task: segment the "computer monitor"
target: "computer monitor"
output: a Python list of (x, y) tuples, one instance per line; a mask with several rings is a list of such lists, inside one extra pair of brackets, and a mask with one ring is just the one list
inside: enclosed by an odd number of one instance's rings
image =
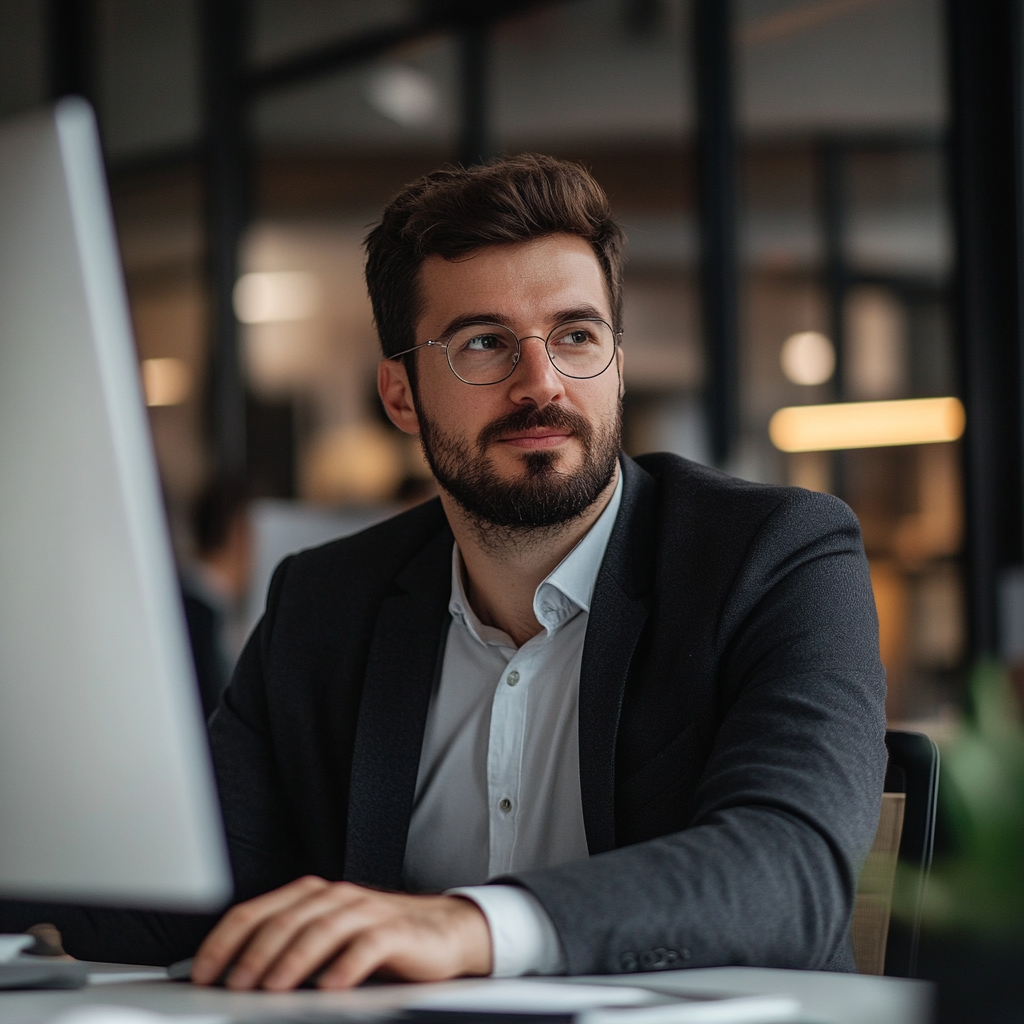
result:
[(232, 884), (146, 417), (95, 122), (87, 103), (68, 98), (49, 110), (0, 123), (0, 896), (133, 907), (213, 910), (227, 901)]

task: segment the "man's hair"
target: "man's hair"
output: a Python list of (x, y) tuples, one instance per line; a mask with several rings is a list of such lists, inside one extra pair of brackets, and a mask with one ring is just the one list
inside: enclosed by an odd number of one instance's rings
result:
[(469, 168), (447, 167), (433, 172), (405, 187), (385, 208), (380, 221), (366, 237), (366, 279), (378, 332), (385, 357), (417, 345), (415, 331), (423, 303), (418, 287), (418, 272), (424, 260), (434, 254), (452, 261), (483, 246), (516, 243), (558, 233), (578, 236), (590, 244), (602, 269), (609, 293), (613, 329), (621, 330), (622, 282), (625, 237), (612, 217), (607, 196), (592, 176), (581, 165), (544, 155), (524, 154)]

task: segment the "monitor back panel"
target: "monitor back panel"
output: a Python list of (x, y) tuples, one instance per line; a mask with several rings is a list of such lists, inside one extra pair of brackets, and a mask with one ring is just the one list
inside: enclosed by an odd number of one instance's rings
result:
[(51, 110), (0, 124), (0, 895), (131, 906), (213, 908), (228, 898), (230, 884), (220, 820), (157, 479), (93, 115), (84, 101), (70, 99)]

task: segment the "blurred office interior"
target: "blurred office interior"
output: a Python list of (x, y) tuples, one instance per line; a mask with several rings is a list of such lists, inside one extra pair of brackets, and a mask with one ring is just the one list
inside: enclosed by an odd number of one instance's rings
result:
[[(228, 589), (238, 607), (206, 663), (215, 682), (259, 614), (272, 567), (286, 552), (356, 530), (432, 493), (418, 445), (387, 423), (375, 394), (377, 346), (362, 277), (361, 239), (397, 188), (439, 165), (531, 150), (583, 161), (605, 187), (629, 237), (625, 300), (625, 450), (669, 450), (756, 481), (785, 482), (840, 495), (859, 515), (871, 568), (889, 687), (889, 726), (922, 730), (941, 741), (944, 773), (929, 924), (953, 927), (953, 941), (922, 944), (922, 976), (941, 979), (939, 1020), (1000, 1020), (1007, 978), (1018, 986), (1024, 917), (1024, 733), (1010, 687), (1024, 678), (1024, 431), (1022, 150), (1024, 0), (0, 0), (0, 118), (72, 92), (88, 97), (98, 113), (152, 433), (185, 585), (208, 597), (211, 574), (188, 574), (204, 559), (229, 583), (204, 611), (207, 632)], [(252, 497), (251, 528), (191, 511), (236, 508), (239, 487)]]
[[(397, 187), (440, 164), (532, 149), (583, 161), (604, 185), (627, 231), (625, 444), (627, 451), (670, 450), (754, 480), (791, 483), (838, 494), (858, 512), (871, 564), (890, 688), (889, 718), (941, 731), (961, 703), (966, 667), (979, 653), (1019, 658), (1024, 626), (1012, 614), (1022, 558), (1017, 108), (1010, 47), (1021, 5), (950, 0), (490, 0), (4, 0), (0, 5), (0, 116), (71, 91), (87, 95), (98, 111), (156, 451), (182, 557), (189, 549), (187, 508), (211, 477), (244, 475), (256, 499), (257, 564), (248, 616), (257, 613), (272, 561), (285, 550), (363, 525), (430, 492), (429, 475), (416, 444), (385, 421), (375, 395), (376, 342), (361, 274), (361, 237)], [(782, 452), (768, 435), (771, 416), (786, 406), (943, 397), (963, 399), (967, 426), (964, 438), (843, 450)]]

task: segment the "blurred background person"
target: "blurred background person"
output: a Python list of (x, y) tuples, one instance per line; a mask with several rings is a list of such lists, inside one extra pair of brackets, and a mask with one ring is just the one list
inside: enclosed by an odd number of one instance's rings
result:
[(243, 640), (241, 618), (244, 600), (248, 592), (253, 566), (253, 531), (250, 519), (248, 491), (242, 482), (230, 479), (212, 479), (195, 500), (191, 521), (195, 554), (182, 566), (180, 576), (185, 614), (204, 714), (208, 718), (215, 708), (233, 670)]

